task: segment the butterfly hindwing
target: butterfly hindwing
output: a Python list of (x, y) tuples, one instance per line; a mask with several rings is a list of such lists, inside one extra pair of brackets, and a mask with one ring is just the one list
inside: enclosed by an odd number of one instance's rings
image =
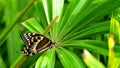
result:
[(24, 42), (26, 45), (30, 43), (30, 40), (34, 38), (35, 37), (33, 37), (35, 33), (25, 33), (27, 34), (23, 34), (21, 37)]

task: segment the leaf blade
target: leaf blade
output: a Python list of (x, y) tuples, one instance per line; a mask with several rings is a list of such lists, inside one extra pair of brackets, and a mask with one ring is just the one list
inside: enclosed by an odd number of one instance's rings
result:
[[(67, 50), (63, 48), (58, 48), (60, 49), (57, 48), (56, 50), (59, 58), (65, 68), (85, 68), (85, 66), (81, 60), (76, 54), (71, 51)], [(71, 62), (72, 62), (72, 63), (71, 64)]]

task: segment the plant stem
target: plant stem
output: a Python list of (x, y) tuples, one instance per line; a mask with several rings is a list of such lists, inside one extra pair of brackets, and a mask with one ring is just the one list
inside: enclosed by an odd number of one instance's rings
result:
[(31, 0), (29, 4), (17, 15), (11, 24), (4, 29), (0, 36), (0, 43), (1, 41), (0, 46), (1, 46), (3, 42), (4, 42), (6, 38), (9, 33), (15, 26), (22, 18), (26, 12), (31, 6), (34, 2), (36, 0)]
[[(19, 68), (24, 62), (27, 58), (27, 56), (24, 56), (22, 53), (17, 60), (12, 64), (10, 68)], [(20, 63), (20, 61), (21, 61), (21, 62)]]
[(42, 34), (45, 35), (48, 33), (56, 21), (58, 17), (57, 15), (51, 22), (50, 25), (47, 26), (45, 30)]

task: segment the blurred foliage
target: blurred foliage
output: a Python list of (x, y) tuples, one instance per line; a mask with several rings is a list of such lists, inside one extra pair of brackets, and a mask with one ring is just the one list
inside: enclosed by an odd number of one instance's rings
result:
[[(87, 67), (92, 68), (96, 68), (96, 66), (100, 68), (119, 68), (120, 66), (120, 28), (119, 24), (120, 20), (120, 0), (115, 0), (117, 1), (111, 0), (34, 0), (27, 0), (23, 1), (19, 0), (0, 0), (0, 68), (6, 68), (10, 67), (13, 68), (28, 68), (26, 67), (35, 68), (64, 68), (85, 68)], [(47, 37), (54, 42), (56, 42), (56, 46), (42, 53), (37, 54), (33, 56), (25, 56), (24, 54), (18, 53), (17, 52), (22, 49), (25, 45), (21, 39), (20, 36), (21, 35), (28, 32), (34, 32), (39, 34), (43, 34)], [(51, 22), (56, 18), (54, 17), (58, 16), (58, 18), (53, 25)], [(44, 34), (45, 31), (48, 34)], [(45, 29), (49, 27), (49, 29)]]

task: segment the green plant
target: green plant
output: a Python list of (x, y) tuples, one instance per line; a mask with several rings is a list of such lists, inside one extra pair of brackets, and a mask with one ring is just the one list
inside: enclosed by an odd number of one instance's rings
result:
[[(56, 46), (50, 49), (45, 52), (38, 54), (35, 55), (31, 57), (27, 57), (22, 54), (20, 54), (20, 55), (13, 63), (13, 65), (11, 61), (11, 68), (18, 67), (27, 67), (46, 68), (55, 68), (53, 67), (60, 68), (62, 67), (67, 68), (84, 68), (87, 66), (92, 68), (96, 66), (104, 68), (107, 67), (107, 57), (109, 53), (110, 52), (108, 48), (107, 41), (104, 39), (101, 38), (104, 37), (104, 34), (108, 34), (110, 30), (110, 22), (108, 19), (104, 19), (103, 16), (108, 15), (115, 9), (117, 9), (120, 5), (120, 0), (115, 0), (117, 1), (111, 0), (89, 0), (91, 1), (85, 0), (72, 0), (68, 1), (64, 0), (36, 0), (34, 4), (35, 8), (37, 12), (34, 18), (31, 18), (21, 24), (29, 30), (29, 32), (33, 32), (43, 34), (54, 42), (55, 41), (56, 42)], [(49, 29), (45, 30), (51, 23), (50, 23), (57, 15), (58, 17), (58, 18), (54, 24)], [(119, 46), (115, 46), (115, 55), (119, 57), (120, 55), (120, 48)], [(20, 46), (22, 45), (22, 41), (20, 41), (19, 44)], [(18, 49), (22, 48), (17, 46), (16, 46), (14, 47), (18, 47)], [(43, 33), (46, 31), (47, 35)], [(13, 58), (15, 57), (11, 56), (12, 59), (14, 60)], [(101, 57), (105, 59), (103, 59), (101, 61)], [(84, 51), (83, 53), (83, 49), (85, 49)], [(17, 31), (15, 34), (18, 33)], [(103, 20), (100, 19), (103, 18)], [(15, 38), (14, 42), (16, 40)], [(10, 42), (12, 42), (11, 39)], [(10, 55), (12, 53), (11, 51)], [(13, 30), (16, 31), (18, 30)], [(82, 59), (83, 57), (83, 61)]]

